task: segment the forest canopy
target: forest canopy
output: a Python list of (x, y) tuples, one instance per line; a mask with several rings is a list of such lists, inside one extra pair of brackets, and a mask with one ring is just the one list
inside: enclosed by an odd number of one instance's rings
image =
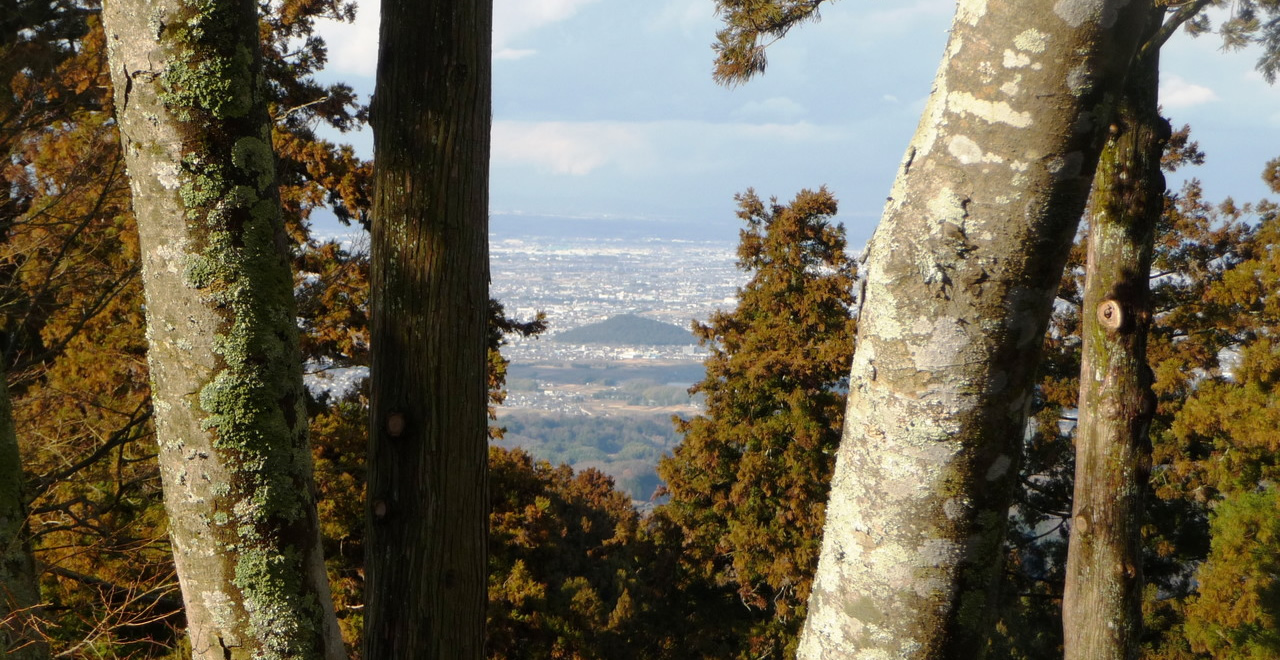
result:
[[(1190, 127), (1175, 128), (1160, 112), (1158, 50), (1176, 29), (1220, 29), (1228, 44), (1260, 47), (1262, 77), (1274, 78), (1280, 4), (1239, 0), (1217, 27), (1200, 11), (1217, 3), (1117, 3), (1112, 16), (1029, 11), (1030, 3), (961, 4), (940, 77), (870, 244), (850, 246), (834, 192), (820, 185), (778, 199), (748, 189), (735, 196), (739, 282), (734, 298), (686, 329), (631, 313), (553, 335), (557, 342), (699, 347), (700, 377), (602, 383), (587, 399), (624, 409), (669, 408), (681, 414), (588, 415), (507, 410), (510, 341), (556, 330), (557, 318), (491, 296), (487, 254), (494, 31), (489, 3), (386, 4), (377, 102), (369, 109), (348, 84), (320, 82), (330, 54), (316, 21), (353, 18), (356, 5), (339, 2), (13, 2), (0, 6), (0, 169), (0, 574), (0, 656), (11, 659), (356, 658), (727, 660), (849, 657), (868, 649), (894, 657), (1247, 659), (1279, 656), (1280, 248), (1280, 207), (1268, 200), (1210, 199), (1198, 179), (1168, 190), (1164, 176), (1233, 157), (1202, 152)], [(822, 0), (720, 0), (716, 79), (737, 84), (765, 72), (767, 45), (816, 18)], [(328, 138), (372, 124), (379, 160)], [(347, 243), (312, 230), (323, 213), (366, 239)], [(303, 386), (336, 369), (361, 376), (346, 390)], [(525, 378), (511, 392), (568, 390), (580, 384)], [(1280, 195), (1280, 157), (1261, 170), (1268, 189)]]

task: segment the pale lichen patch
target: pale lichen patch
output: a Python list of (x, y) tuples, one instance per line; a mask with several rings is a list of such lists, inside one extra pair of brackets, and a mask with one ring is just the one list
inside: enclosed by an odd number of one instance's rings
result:
[(949, 188), (944, 188), (928, 200), (927, 206), (931, 221), (940, 226), (947, 220), (963, 227), (966, 214), (965, 207), (966, 199)]
[(154, 169), (154, 174), (157, 181), (164, 188), (171, 191), (177, 190), (180, 185), (180, 172), (177, 165), (176, 159), (172, 160), (167, 160), (157, 165)]
[(1015, 46), (1020, 50), (1035, 53), (1043, 53), (1047, 47), (1048, 36), (1033, 27), (1024, 31), (1015, 37), (1014, 42)]
[(948, 539), (935, 537), (926, 539), (917, 550), (916, 554), (923, 567), (933, 567), (954, 565), (958, 561), (961, 554), (961, 547), (956, 543)]
[(1078, 97), (1083, 96), (1091, 92), (1095, 86), (1094, 71), (1086, 65), (1082, 64), (1070, 70), (1066, 80), (1068, 88), (1072, 94)]
[(1084, 161), (1084, 157), (1082, 152), (1076, 151), (1066, 154), (1065, 156), (1052, 158), (1047, 166), (1048, 171), (1056, 180), (1064, 180), (1076, 177), (1080, 175), (1083, 169)]
[(947, 97), (947, 109), (957, 114), (967, 114), (991, 123), (1001, 123), (1018, 128), (1027, 128), (1033, 124), (1032, 113), (1016, 110), (1006, 102), (980, 99), (967, 92), (950, 92)]
[(953, 521), (959, 520), (966, 515), (971, 508), (970, 504), (965, 498), (952, 497), (943, 502), (943, 512), (947, 519)]
[[(237, 617), (233, 599), (222, 590), (201, 592), (200, 598), (216, 624), (223, 629), (223, 634), (230, 634), (237, 626)], [(238, 640), (231, 639), (232, 643), (239, 644)]]
[(995, 79), (999, 71), (1000, 70), (989, 61), (983, 61), (978, 65), (977, 69), (984, 84), (989, 84)]
[(963, 135), (959, 135), (952, 137), (949, 141), (948, 150), (950, 154), (963, 164), (970, 164), (982, 162), (983, 151), (979, 145), (971, 139)]
[(951, 138), (948, 142), (948, 152), (962, 164), (999, 164), (1004, 162), (1004, 158), (996, 154), (986, 153), (976, 142), (964, 135), (958, 135)]
[(968, 338), (962, 325), (953, 318), (939, 318), (934, 323), (927, 343), (915, 351), (915, 367), (922, 371), (936, 371), (945, 368), (959, 366), (962, 358), (960, 351)]
[(960, 0), (957, 7), (956, 14), (956, 21), (965, 23), (971, 26), (977, 26), (981, 18), (985, 16), (987, 12), (987, 0)]
[(1104, 0), (1058, 0), (1054, 5), (1053, 10), (1056, 15), (1073, 28), (1080, 28), (1086, 21), (1098, 20), (1101, 16), (1104, 5), (1108, 3)]
[(1021, 68), (1029, 66), (1032, 62), (1031, 58), (1027, 54), (1010, 49), (1005, 49), (1003, 53), (1003, 66), (1007, 69)]

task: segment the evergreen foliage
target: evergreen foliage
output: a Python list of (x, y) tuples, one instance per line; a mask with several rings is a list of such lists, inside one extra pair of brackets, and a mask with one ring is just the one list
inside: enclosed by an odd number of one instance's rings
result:
[(717, 32), (717, 42), (713, 47), (716, 53), (713, 77), (720, 84), (733, 85), (745, 82), (756, 75), (763, 73), (767, 65), (766, 49), (769, 45), (785, 36), (792, 27), (809, 20), (817, 20), (819, 7), (829, 0), (717, 0), (717, 10), (726, 26)]
[(561, 658), (576, 660), (643, 658), (642, 646), (633, 629), (639, 606), (635, 594), (644, 573), (632, 547), (637, 541), (639, 518), (628, 497), (615, 489), (611, 478), (590, 468), (576, 473), (566, 465), (555, 467), (544, 461), (534, 461), (526, 451), (490, 448), (491, 479), (502, 487), (491, 490), (489, 600), (487, 627), (487, 657), (496, 660), (520, 658), (530, 660)]
[[(1269, 340), (1278, 317), (1265, 311), (1280, 278), (1273, 266), (1275, 209), (1268, 201), (1252, 205), (1208, 202), (1194, 178), (1177, 193), (1169, 192), (1158, 232), (1152, 272), (1153, 321), (1148, 352), (1158, 401), (1151, 431), (1153, 464), (1144, 535), (1144, 570), (1147, 586), (1143, 659), (1162, 660), (1220, 657), (1203, 642), (1207, 629), (1237, 636), (1235, 644), (1254, 649), (1266, 648), (1266, 627), (1232, 618), (1230, 604), (1245, 592), (1204, 591), (1201, 580), (1207, 570), (1221, 580), (1226, 576), (1264, 596), (1274, 579), (1228, 546), (1210, 553), (1211, 534), (1216, 544), (1224, 529), (1251, 529), (1244, 523), (1228, 523), (1219, 517), (1234, 497), (1265, 490), (1275, 465), (1274, 438), (1280, 423), (1273, 414), (1274, 353)], [(1027, 440), (1020, 493), (1012, 511), (999, 624), (989, 658), (1040, 658), (1061, 654), (1060, 606), (1074, 469), (1072, 447), (1079, 372), (1079, 294), (1083, 272), (1083, 242), (1078, 242), (1059, 291), (1059, 304), (1045, 345), (1033, 435)], [(1204, 161), (1185, 127), (1174, 133), (1164, 161), (1167, 170)]]
[[(523, 451), (491, 449), (490, 658), (789, 658), (802, 617), (816, 556), (853, 337), (854, 276), (829, 192), (802, 192), (788, 206), (742, 194), (740, 266), (752, 275), (735, 308), (693, 328), (710, 350), (706, 379), (692, 388), (706, 399), (706, 414), (677, 423), (684, 442), (660, 467), (672, 501), (644, 519), (606, 475), (535, 460)], [(0, 15), (0, 143), (6, 184), (0, 190), (0, 317), (43, 591), (40, 632), (62, 658), (183, 658), (182, 618), (155, 469), (136, 232), (120, 161), (96, 2), (17, 2)], [(1159, 401), (1152, 433), (1155, 461), (1146, 534), (1148, 589), (1146, 659), (1277, 657), (1277, 454), (1280, 304), (1280, 223), (1271, 204), (1210, 203), (1194, 181), (1168, 199), (1152, 276), (1155, 319), (1149, 352)], [(318, 124), (352, 129), (366, 117), (348, 87), (314, 82), (326, 50), (311, 28), (318, 16), (351, 17), (351, 3), (286, 0), (261, 24), (273, 96), (273, 143), (294, 252), (303, 352), (313, 370), (368, 365), (368, 255), (358, 248), (311, 240), (307, 217), (318, 208), (331, 208), (346, 222), (368, 223), (370, 164), (315, 135)], [(1079, 276), (1084, 253), (1078, 251), (1063, 282), (1036, 397), (1036, 432), (1028, 441), (1021, 496), (1013, 512), (999, 633), (989, 658), (1046, 658), (1062, 652), (1058, 615), (1073, 470), (1071, 422), (1078, 384)], [(309, 401), (321, 524), (334, 599), (353, 658), (363, 631), (364, 482), (369, 392), (363, 387)], [(766, 44), (815, 14), (822, 0), (724, 0), (718, 78), (737, 82), (763, 69)], [(638, 423), (609, 438), (588, 424), (563, 423), (564, 457), (580, 442), (627, 457), (661, 433)], [(494, 302), (490, 309), (489, 402), (500, 405), (506, 364), (499, 351), (504, 335), (540, 333), (545, 320), (515, 321)], [(1263, 40), (1273, 3), (1254, 2), (1232, 18), (1235, 34)], [(1168, 166), (1198, 162), (1203, 157), (1184, 131), (1174, 134)], [(1263, 174), (1280, 194), (1279, 158)]]
[(748, 225), (741, 232), (738, 265), (753, 276), (739, 291), (737, 309), (714, 313), (707, 323), (694, 323), (694, 332), (712, 351), (706, 362), (707, 377), (690, 390), (706, 396), (706, 414), (676, 422), (684, 440), (658, 468), (671, 500), (660, 512), (683, 531), (682, 562), (693, 577), (732, 590), (718, 606), (742, 633), (729, 658), (779, 658), (792, 656), (818, 556), (826, 496), (844, 408), (844, 389), (853, 347), (854, 264), (846, 254), (843, 227), (831, 223), (837, 201), (823, 188), (799, 192), (790, 204), (763, 203), (752, 190), (737, 197), (740, 218)]

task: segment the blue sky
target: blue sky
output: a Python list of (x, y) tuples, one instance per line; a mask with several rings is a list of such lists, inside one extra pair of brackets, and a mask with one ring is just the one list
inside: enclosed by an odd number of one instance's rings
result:
[[(897, 165), (918, 120), (943, 48), (954, 9), (953, 0), (844, 0), (826, 5), (820, 22), (803, 25), (769, 49), (770, 65), (764, 76), (730, 90), (711, 81), (712, 42), (719, 23), (710, 0), (495, 0), (493, 133), (491, 212), (498, 215), (582, 217), (607, 222), (652, 223), (657, 236), (671, 223), (724, 227), (724, 240), (736, 240), (733, 194), (749, 187), (787, 201), (801, 188), (827, 184), (840, 201), (840, 215), (855, 246), (864, 242), (874, 228)], [(1186, 174), (1203, 179), (1210, 199), (1256, 200), (1266, 192), (1258, 176), (1265, 161), (1280, 155), (1280, 92), (1253, 70), (1254, 53), (1221, 53), (1217, 37), (1177, 35), (1163, 51), (1162, 103), (1175, 124), (1190, 123), (1209, 160)], [(361, 6), (356, 25), (326, 23), (320, 28), (331, 47), (327, 79), (345, 80), (366, 96), (373, 88), (377, 33), (377, 5), (371, 0)], [(367, 134), (338, 136), (369, 155), (371, 140)]]

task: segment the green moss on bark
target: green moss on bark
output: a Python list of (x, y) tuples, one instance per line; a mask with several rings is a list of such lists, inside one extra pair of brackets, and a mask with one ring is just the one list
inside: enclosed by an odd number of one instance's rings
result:
[(283, 229), (260, 74), (254, 55), (257, 33), (251, 4), (199, 0), (162, 28), (169, 58), (161, 78), (160, 100), (178, 124), (187, 155), (181, 164), (178, 193), (194, 243), (183, 269), (184, 280), (223, 319), (212, 343), (217, 362), (213, 373), (197, 394), (203, 428), (208, 431), (231, 483), (217, 493), (219, 513), (211, 520), (220, 533), (219, 546), (234, 563), (234, 586), (240, 590), (251, 636), (261, 645), (253, 658), (318, 658), (324, 608), (307, 584), (306, 555), (314, 541), (305, 416), (291, 274), (286, 255), (281, 252)]

